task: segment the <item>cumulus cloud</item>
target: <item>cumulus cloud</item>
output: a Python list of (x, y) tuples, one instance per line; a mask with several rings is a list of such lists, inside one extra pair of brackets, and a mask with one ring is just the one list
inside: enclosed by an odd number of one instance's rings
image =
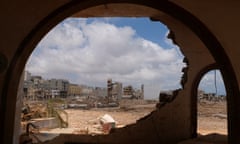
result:
[(85, 84), (95, 86), (106, 86), (106, 79), (111, 78), (115, 81), (121, 82), (125, 85), (130, 84), (136, 86), (145, 85), (145, 93), (146, 97), (157, 97), (160, 90), (174, 89), (180, 87), (179, 82), (182, 75), (181, 70), (184, 65), (182, 62), (183, 55), (179, 55), (179, 51), (176, 47), (165, 49), (157, 44), (138, 36), (133, 28), (128, 26), (118, 27), (112, 24), (102, 21), (94, 21), (90, 23), (83, 19), (75, 20), (67, 19), (67, 20), (58, 25), (43, 38), (31, 56), (25, 68), (32, 73), (37, 75), (41, 75), (45, 78), (64, 78), (73, 83)]

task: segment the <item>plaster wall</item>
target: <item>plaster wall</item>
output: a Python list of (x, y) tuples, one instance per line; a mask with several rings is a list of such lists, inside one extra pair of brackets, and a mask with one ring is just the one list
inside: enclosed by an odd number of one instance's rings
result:
[(221, 43), (221, 45), (225, 48), (225, 52), (226, 52), (234, 68), (236, 75), (237, 75), (238, 83), (240, 83), (240, 69), (239, 60), (240, 50), (239, 37), (240, 31), (239, 27), (240, 23), (239, 15), (240, 11), (239, 7), (240, 5), (240, 1), (235, 1), (227, 2), (223, 0), (201, 1), (195, 1), (193, 2), (185, 0), (174, 0), (173, 2), (182, 7), (193, 14), (193, 15), (197, 17), (205, 24)]
[[(0, 57), (2, 70), (0, 72), (0, 90), (1, 94), (0, 105), (0, 112), (1, 116), (0, 121), (0, 128), (4, 134), (0, 136), (1, 140), (0, 143), (14, 143), (15, 113), (17, 98), (17, 90), (19, 85), (20, 77), (26, 61), (33, 49), (42, 37), (48, 31), (55, 25), (78, 8), (82, 8), (85, 5), (93, 5), (102, 1), (94, 1), (86, 0), (80, 2), (73, 0), (77, 5), (75, 9), (69, 9), (65, 11), (57, 11), (58, 13), (54, 15), (48, 15), (70, 1), (63, 0), (51, 0), (19, 1), (17, 0), (9, 1), (4, 0), (0, 2), (0, 15), (2, 22), (0, 28)], [(191, 91), (194, 80), (199, 71), (206, 66), (215, 62), (206, 48), (200, 40), (184, 25), (171, 17), (162, 13), (157, 13), (148, 9), (142, 9), (141, 13), (145, 12), (152, 17), (158, 18), (166, 24), (174, 32), (176, 41), (189, 61), (187, 76), (187, 81), (183, 90), (179, 92), (177, 97), (172, 102), (157, 110), (147, 117), (128, 127), (116, 130), (117, 131), (107, 136), (97, 136), (94, 138), (87, 136), (62, 135), (55, 141), (62, 141), (58, 143), (66, 141), (113, 143), (158, 143), (163, 142), (174, 143), (177, 141), (191, 137), (194, 132), (195, 122), (192, 111), (192, 102)], [(225, 1), (195, 1), (177, 0), (173, 2), (190, 12), (204, 23), (223, 45), (224, 49), (232, 64), (239, 83), (240, 81), (239, 51), (238, 35), (240, 31), (238, 27), (240, 23), (239, 16), (240, 10), (239, 8), (240, 2), (236, 1), (225, 3)], [(120, 14), (126, 16), (130, 15), (128, 12), (132, 11), (131, 15), (141, 14), (135, 12), (133, 7), (128, 8), (129, 11), (125, 11), (124, 4), (116, 14)], [(151, 5), (156, 5), (159, 1), (150, 1)], [(224, 60), (221, 60), (219, 56), (218, 61), (224, 64)], [(235, 114), (239, 111), (232, 109)], [(64, 8), (69, 8), (66, 4)], [(145, 0), (140, 2), (147, 3)], [(121, 2), (129, 2), (124, 0)], [(110, 11), (109, 16), (112, 16)], [(137, 2), (136, 0), (131, 1)]]

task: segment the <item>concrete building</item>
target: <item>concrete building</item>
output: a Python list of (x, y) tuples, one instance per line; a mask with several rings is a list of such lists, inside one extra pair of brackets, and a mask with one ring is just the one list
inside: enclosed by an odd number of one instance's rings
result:
[(132, 99), (133, 97), (134, 91), (132, 86), (130, 84), (129, 86), (125, 86), (123, 89), (123, 94), (122, 98), (127, 98)]
[(113, 90), (112, 94), (114, 98), (114, 99), (119, 100), (123, 99), (122, 98), (123, 89), (122, 91), (123, 87), (122, 89), (122, 83), (118, 82), (115, 82), (114, 87), (113, 85)]
[(67, 91), (68, 90), (69, 82), (68, 80), (60, 79), (51, 79), (49, 80), (48, 81), (50, 90), (51, 89), (53, 89), (63, 91)]
[(122, 98), (129, 99), (144, 99), (144, 86), (142, 83), (141, 88), (142, 89), (133, 88), (133, 86), (129, 85), (130, 86), (125, 86), (123, 89), (123, 93)]
[(93, 96), (98, 97), (106, 97), (107, 95), (107, 89), (105, 88), (99, 87), (95, 87), (95, 89), (93, 91)]
[(55, 98), (60, 96), (61, 95), (61, 91), (57, 89), (51, 89), (50, 92), (51, 98)]
[[(66, 97), (67, 95), (69, 84), (68, 80), (58, 79), (45, 80), (40, 76), (32, 76), (28, 78), (24, 77), (27, 79), (25, 80), (23, 85), (24, 97), (25, 98), (29, 100), (40, 100), (52, 98), (59, 97)], [(30, 74), (29, 72), (28, 75)]]
[(24, 71), (24, 81), (30, 81), (31, 77), (31, 73), (25, 70)]
[(81, 96), (88, 96), (93, 95), (94, 89), (95, 88), (84, 85), (80, 85), (81, 89)]
[(197, 93), (198, 85), (202, 77), (209, 71), (215, 69), (220, 69), (225, 83), (227, 95), (228, 127), (228, 140), (221, 143), (240, 144), (240, 139), (239, 135), (240, 127), (240, 57), (240, 45), (239, 41), (240, 25), (239, 13), (240, 1), (211, 0), (211, 1), (198, 0), (194, 1), (186, 0), (83, 0), (74, 0), (70, 1), (64, 0), (45, 0), (23, 1), (16, 0), (8, 1), (3, 1), (0, 1), (0, 16), (3, 21), (0, 25), (0, 58), (1, 62), (0, 71), (0, 128), (1, 132), (0, 139), (0, 144), (8, 144), (19, 143), (20, 127), (20, 119), (19, 115), (21, 107), (20, 103), (21, 99), (17, 95), (20, 79), (27, 60), (38, 43), (53, 27), (68, 17), (79, 17), (83, 18), (96, 17), (147, 17), (156, 22), (163, 22), (170, 30), (168, 36), (174, 44), (177, 44), (186, 58), (184, 60), (186, 67), (183, 71), (182, 89), (177, 89), (171, 101), (150, 114), (146, 117), (129, 126), (115, 130), (108, 135), (93, 136), (87, 135), (62, 134), (47, 143), (61, 144), (68, 143), (123, 143), (127, 144), (134, 143), (144, 144), (149, 143), (155, 144), (160, 143), (179, 143), (184, 140), (197, 137)]
[(24, 80), (23, 88), (24, 94), (24, 98), (26, 98), (26, 100), (30, 100), (35, 101), (43, 98), (44, 97), (43, 94), (42, 83), (43, 81), (41, 76), (30, 76), (32, 75), (28, 72), (26, 72), (24, 76), (26, 76), (23, 78), (27, 80), (25, 82)]
[(36, 92), (35, 94), (36, 90), (34, 87), (30, 86), (31, 87), (28, 87), (27, 93), (25, 97), (27, 100), (31, 100), (34, 101), (38, 100), (37, 97)]
[(48, 79), (48, 84), (50, 89), (53, 90), (59, 90), (59, 97), (67, 97), (67, 93), (69, 85), (69, 81), (68, 80), (60, 79), (50, 79), (49, 81)]
[(140, 99), (144, 99), (144, 84), (141, 85), (141, 90)]
[(82, 89), (79, 85), (75, 84), (69, 84), (68, 89), (68, 96), (80, 96), (82, 91)]
[(40, 76), (31, 76), (31, 80), (36, 87), (37, 87), (41, 84), (39, 83), (42, 83), (42, 77)]

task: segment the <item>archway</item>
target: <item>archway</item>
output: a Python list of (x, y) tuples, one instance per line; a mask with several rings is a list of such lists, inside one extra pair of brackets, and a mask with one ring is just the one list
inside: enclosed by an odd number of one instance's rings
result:
[(209, 71), (205, 71), (204, 75), (202, 76), (198, 86), (197, 93), (197, 102), (198, 124), (198, 134), (203, 135), (209, 134), (212, 133), (217, 133), (227, 135), (227, 123), (226, 92), (225, 87), (221, 74), (219, 70), (214, 68), (215, 69), (209, 69)]
[[(153, 111), (158, 100), (159, 91), (168, 90), (169, 94), (173, 90), (181, 87), (180, 82), (182, 74), (182, 68), (186, 65), (182, 62), (183, 58), (182, 54), (176, 46), (166, 36), (169, 32), (166, 26), (158, 22), (153, 22), (148, 18), (91, 18), (87, 19), (75, 18), (69, 18), (63, 21), (55, 27), (41, 40), (29, 59), (25, 70), (29, 70), (29, 76), (26, 81), (26, 92), (29, 87), (30, 91), (25, 95), (32, 98), (27, 98), (25, 102), (30, 102), (27, 104), (35, 107), (37, 102), (44, 105), (55, 97), (59, 98), (58, 100), (65, 101), (65, 107), (64, 111), (68, 112), (68, 129), (61, 129), (62, 133), (71, 133), (69, 128), (73, 128), (81, 135), (88, 127), (88, 134), (96, 133), (101, 135), (101, 125), (98, 124), (98, 118), (106, 113), (111, 115), (117, 122), (115, 126), (116, 128), (125, 126), (134, 123), (141, 118)], [(62, 82), (63, 77), (67, 82), (69, 87), (73, 82), (86, 92), (80, 93), (76, 93), (72, 92), (64, 97), (56, 93), (51, 95), (50, 89), (64, 91), (59, 84), (58, 88), (52, 86), (47, 87), (48, 83), (57, 79)], [(109, 107), (107, 102), (103, 99), (107, 97), (106, 86), (107, 78), (111, 78), (112, 82), (115, 86), (113, 98), (108, 99), (115, 104), (114, 108)], [(115, 100), (116, 92), (116, 86), (121, 87), (121, 92)], [(141, 84), (144, 92), (143, 99), (139, 95)], [(143, 32), (139, 25), (151, 26)], [(86, 108), (78, 108), (75, 104), (85, 104)], [(40, 93), (39, 95), (31, 93), (34, 88)], [(35, 83), (33, 88), (34, 78), (39, 79), (40, 77), (41, 81)], [(53, 129), (49, 132), (56, 132), (60, 133), (60, 129)], [(95, 121), (95, 128), (93, 128), (93, 121)], [(132, 89), (129, 93), (126, 89)], [(46, 85), (47, 89), (41, 85)], [(131, 92), (135, 93), (132, 96)], [(82, 132), (80, 134), (80, 127)]]
[[(224, 50), (221, 46), (217, 39), (211, 33), (201, 22), (189, 13), (183, 9), (170, 2), (166, 2), (164, 1), (159, 3), (158, 1), (153, 2), (139, 1), (113, 1), (112, 3), (129, 3), (148, 6), (158, 10), (164, 12), (185, 24), (189, 28), (198, 36), (210, 51), (212, 55), (215, 59), (218, 64), (222, 66), (220, 69), (222, 73), (225, 82), (228, 95), (228, 102), (229, 139), (233, 142), (238, 141), (237, 131), (240, 127), (237, 123), (240, 117), (236, 115), (239, 110), (237, 105), (240, 102), (238, 97), (239, 91), (238, 85), (235, 77), (236, 77), (230, 62)], [(62, 7), (50, 14), (37, 25), (31, 32), (22, 42), (10, 63), (10, 64), (7, 70), (7, 76), (5, 80), (5, 85), (3, 93), (4, 101), (3, 108), (4, 114), (3, 118), (3, 122), (0, 127), (4, 129), (4, 133), (3, 137), (6, 138), (4, 142), (11, 142), (11, 134), (13, 133), (13, 129), (7, 129), (6, 126), (14, 124), (14, 116), (15, 106), (9, 102), (13, 100), (16, 101), (16, 93), (20, 76), (19, 71), (22, 71), (28, 57), (36, 44), (46, 32), (50, 30), (50, 29), (64, 18), (80, 10), (95, 6), (102, 4), (110, 3), (112, 2), (106, 1), (99, 1), (94, 3), (85, 1), (84, 2), (74, 1)], [(9, 114), (5, 113), (7, 108), (9, 110)], [(215, 53), (216, 50), (219, 53)]]

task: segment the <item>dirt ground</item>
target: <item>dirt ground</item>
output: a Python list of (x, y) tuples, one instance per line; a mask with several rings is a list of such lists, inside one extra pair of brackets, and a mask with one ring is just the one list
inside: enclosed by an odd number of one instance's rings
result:
[(137, 120), (147, 115), (152, 111), (155, 109), (155, 104), (147, 104), (145, 105), (137, 105), (133, 107), (123, 108), (118, 108), (120, 107), (114, 108), (108, 108), (94, 109), (88, 110), (72, 109), (68, 109), (64, 110), (68, 113), (68, 116), (69, 128), (74, 128), (75, 130), (74, 134), (75, 133), (80, 133), (86, 130), (90, 133), (97, 133), (95, 134), (101, 133), (100, 130), (101, 132), (100, 118), (104, 116), (106, 114), (110, 115), (116, 122), (116, 127), (123, 127), (129, 124), (136, 123)]
[[(69, 129), (72, 129), (72, 131), (66, 131), (64, 132), (76, 133), (80, 133), (88, 131), (88, 133), (94, 133), (98, 134), (101, 133), (101, 127), (99, 122), (99, 118), (107, 114), (111, 116), (116, 122), (116, 127), (121, 127), (125, 126), (129, 124), (136, 123), (137, 120), (147, 115), (155, 109), (155, 104), (138, 104), (130, 107), (128, 106), (121, 108), (110, 108), (92, 109), (88, 110), (74, 109), (67, 109), (65, 110), (68, 114)], [(204, 101), (198, 104), (198, 132), (200, 135), (204, 135), (212, 133), (217, 133), (227, 135), (227, 125), (226, 102), (214, 102)]]
[(227, 115), (226, 102), (212, 102), (206, 101), (198, 104), (198, 134), (199, 132), (202, 136), (203, 135), (211, 133), (217, 133), (227, 135)]
[[(41, 132), (46, 133), (52, 133), (57, 134), (62, 133), (85, 134), (89, 134), (93, 135), (98, 134), (103, 134), (103, 128), (100, 123), (99, 119), (106, 114), (110, 115), (116, 122), (115, 127), (123, 127), (129, 124), (136, 123), (137, 120), (147, 115), (155, 109), (156, 104), (150, 103), (134, 103), (130, 107), (128, 103), (124, 102), (121, 107), (111, 108), (105, 108), (85, 110), (79, 109), (64, 109), (68, 114), (68, 120), (69, 124), (68, 128), (60, 128), (44, 130)], [(198, 103), (198, 131), (199, 137), (196, 139), (192, 139), (185, 141), (181, 142), (181, 144), (189, 144), (200, 143), (205, 144), (205, 143), (209, 144), (209, 142), (213, 144), (223, 144), (227, 143), (227, 119), (226, 106), (226, 102), (215, 102), (203, 101), (200, 103)], [(53, 138), (47, 138), (48, 140)], [(45, 138), (41, 138), (44, 140)]]

